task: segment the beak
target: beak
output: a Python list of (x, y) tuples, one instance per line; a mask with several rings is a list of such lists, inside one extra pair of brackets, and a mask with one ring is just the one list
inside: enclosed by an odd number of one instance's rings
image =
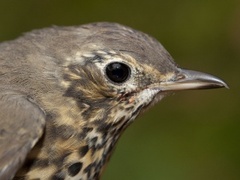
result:
[(224, 88), (222, 87), (228, 88), (228, 85), (222, 80), (212, 75), (200, 72), (190, 70), (180, 69), (179, 70), (179, 71), (175, 78), (170, 81), (162, 82), (160, 83), (160, 87), (161, 91), (173, 91), (186, 90), (203, 89), (222, 88)]

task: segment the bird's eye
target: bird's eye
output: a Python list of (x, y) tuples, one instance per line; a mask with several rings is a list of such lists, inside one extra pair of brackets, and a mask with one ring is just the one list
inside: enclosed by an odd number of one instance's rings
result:
[(112, 81), (116, 83), (122, 83), (124, 82), (129, 78), (131, 71), (130, 67), (123, 63), (115, 62), (111, 63), (106, 66), (106, 74), (108, 78)]

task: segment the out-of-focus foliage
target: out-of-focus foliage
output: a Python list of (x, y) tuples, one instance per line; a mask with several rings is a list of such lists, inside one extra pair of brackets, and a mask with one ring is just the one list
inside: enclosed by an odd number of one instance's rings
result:
[(75, 25), (98, 21), (112, 21), (122, 23), (150, 34), (159, 40), (173, 56), (178, 64), (183, 67), (212, 73), (221, 77), (229, 84), (230, 90), (221, 89), (215, 90), (182, 92), (164, 99), (161, 103), (143, 115), (124, 133), (112, 158), (105, 172), (103, 180), (147, 180), (204, 180), (240, 180), (240, 174), (240, 79), (240, 1), (234, 0), (225, 1), (221, 0), (196, 1), (196, 0), (169, 1), (139, 0), (106, 1), (93, 0), (89, 1), (39, 0), (11, 0), (0, 2), (0, 41), (12, 39), (27, 31), (52, 25)]

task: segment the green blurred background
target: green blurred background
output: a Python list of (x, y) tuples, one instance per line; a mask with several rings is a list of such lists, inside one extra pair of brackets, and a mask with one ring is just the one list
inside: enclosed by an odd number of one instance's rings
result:
[(186, 68), (212, 73), (224, 79), (230, 85), (230, 90), (223, 89), (199, 91), (190, 91), (178, 93), (174, 96), (170, 96), (139, 118), (129, 127), (120, 140), (113, 156), (104, 174), (103, 180), (186, 180), (240, 180), (240, 113), (239, 109), (240, 97), (240, 0), (204, 0), (200, 1), (194, 0), (157, 0), (123, 0), (119, 1), (101, 0), (82, 1), (72, 0), (37, 0), (1, 0), (0, 5), (0, 41), (12, 39), (29, 30), (54, 25), (75, 25), (98, 21), (113, 21), (127, 25), (145, 32), (157, 38), (173, 56), (177, 63)]

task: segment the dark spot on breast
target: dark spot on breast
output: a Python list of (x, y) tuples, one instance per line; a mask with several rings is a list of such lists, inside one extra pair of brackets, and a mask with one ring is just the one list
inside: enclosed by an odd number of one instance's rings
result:
[(103, 133), (108, 132), (112, 126), (112, 124), (111, 123), (107, 123), (100, 120), (96, 120), (95, 122), (94, 120), (94, 125), (96, 125), (97, 129), (98, 132)]
[(94, 144), (97, 142), (98, 138), (99, 137), (95, 137), (91, 139), (91, 142)]
[(87, 173), (88, 179), (91, 175), (91, 172), (93, 168), (95, 165), (95, 163), (91, 163), (93, 164), (89, 164), (84, 170), (84, 173)]
[(84, 146), (79, 149), (79, 153), (81, 157), (84, 157), (88, 151), (89, 149), (88, 145), (86, 145)]
[(69, 166), (68, 169), (68, 174), (72, 177), (78, 174), (81, 170), (82, 166), (82, 162), (79, 162), (75, 163)]
[(52, 180), (64, 180), (64, 178), (58, 177), (57, 178), (54, 174), (52, 178), (50, 179)]
[(91, 132), (93, 129), (92, 127), (85, 127), (81, 130), (83, 131), (79, 133), (78, 136), (80, 140), (84, 139), (86, 137), (87, 133)]
[(100, 179), (99, 172), (98, 172), (94, 174), (93, 179), (98, 180)]
[(64, 180), (65, 178), (65, 174), (62, 172), (58, 172), (56, 173), (52, 176), (51, 180)]
[(16, 176), (12, 178), (14, 179), (12, 180), (26, 180), (30, 177), (26, 176)]
[(87, 133), (87, 132), (91, 132), (93, 129), (93, 127), (85, 127), (84, 126), (83, 131)]

